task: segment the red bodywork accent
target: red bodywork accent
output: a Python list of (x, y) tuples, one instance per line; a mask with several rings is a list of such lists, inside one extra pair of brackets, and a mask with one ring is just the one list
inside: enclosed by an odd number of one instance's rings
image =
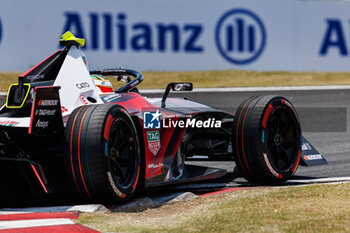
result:
[(34, 165), (32, 163), (31, 166), (39, 182), (46, 193), (48, 193), (48, 191), (40, 176), (37, 171)]
[(35, 94), (36, 90), (36, 87), (34, 91), (34, 96), (33, 103), (31, 108), (30, 123), (28, 131), (28, 134), (31, 134), (32, 130), (32, 127), (34, 112), (36, 100)]
[[(144, 146), (145, 147), (140, 150), (144, 149), (145, 163), (145, 179), (160, 175), (169, 169), (170, 164), (165, 164), (171, 160), (171, 158), (176, 154), (177, 150), (180, 145), (185, 129), (181, 130), (177, 129), (177, 130), (172, 126), (168, 128), (162, 128), (164, 116), (170, 116), (173, 118), (177, 119), (178, 116), (159, 107), (152, 104), (146, 100), (140, 95), (136, 93), (130, 93), (126, 94), (121, 94), (122, 96), (117, 103), (126, 109), (128, 113), (132, 116), (137, 116), (139, 120), (141, 126), (143, 138)], [(161, 119), (161, 129), (143, 129), (143, 111), (156, 111), (159, 109), (162, 114)], [(147, 133), (149, 131), (155, 131), (155, 130), (159, 131), (160, 137), (160, 143), (161, 147), (155, 157), (148, 148), (148, 144)]]
[(162, 172), (162, 167), (164, 166), (163, 161), (164, 161), (165, 153), (166, 150), (174, 130), (174, 128), (169, 128), (171, 129), (160, 129), (158, 130), (160, 135), (160, 144), (161, 146), (158, 152), (155, 157), (153, 154), (148, 148), (148, 146), (147, 131), (153, 131), (156, 129), (152, 129), (148, 130), (143, 129), (143, 134), (145, 146), (146, 154), (146, 172), (145, 177), (146, 179), (155, 176), (160, 175)]

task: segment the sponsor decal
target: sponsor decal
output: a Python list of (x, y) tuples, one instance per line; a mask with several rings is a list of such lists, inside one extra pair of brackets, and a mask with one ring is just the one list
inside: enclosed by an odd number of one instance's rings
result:
[(161, 119), (161, 114), (159, 110), (159, 109), (156, 111), (147, 111), (143, 112), (143, 118), (144, 122), (143, 125), (145, 129), (160, 129), (161, 127), (166, 129), (167, 128), (177, 128), (175, 127), (184, 128), (220, 128), (222, 123), (220, 120), (216, 120), (215, 118), (211, 118), (204, 120), (190, 117), (178, 119), (176, 116), (165, 116), (162, 122)]
[(107, 174), (108, 180), (113, 190), (119, 197), (123, 197), (125, 194), (121, 192), (115, 184), (115, 182), (112, 175), (110, 171), (108, 171)]
[(308, 150), (312, 150), (312, 148), (310, 144), (308, 143), (303, 143), (302, 145), (302, 149), (303, 151)]
[(143, 115), (144, 124), (143, 124), (145, 129), (160, 129), (160, 124), (161, 126), (160, 120), (161, 114), (158, 109), (157, 111), (153, 112), (144, 112)]
[(9, 121), (0, 121), (0, 125), (3, 126), (15, 126), (19, 124), (21, 122)]
[(304, 159), (307, 160), (321, 160), (324, 158), (319, 154), (314, 154), (312, 155), (304, 155)]
[(161, 163), (156, 164), (152, 163), (154, 164), (150, 164), (146, 167), (151, 168), (156, 168), (161, 167), (164, 165)]
[[(157, 51), (162, 52), (169, 51), (173, 52), (200, 53), (204, 51), (204, 47), (201, 43), (201, 37), (205, 27), (201, 24), (195, 23), (188, 23), (180, 24), (174, 22), (173, 24), (158, 22), (156, 25), (143, 20), (138, 22), (133, 19), (129, 20), (128, 14), (124, 12), (119, 12), (115, 14), (110, 12), (96, 12), (92, 11), (87, 14), (83, 14), (73, 11), (64, 12), (65, 20), (63, 29), (63, 33), (67, 31), (74, 31), (76, 36), (80, 38), (87, 38), (91, 43), (85, 45), (82, 49), (94, 50), (117, 51), (124, 51), (148, 52)], [(166, 36), (169, 32), (177, 32), (170, 37)], [(99, 22), (103, 22), (105, 26), (99, 29)], [(85, 34), (87, 28), (92, 30), (90, 34)], [(118, 39), (113, 38), (114, 35), (118, 35)], [(115, 28), (113, 25), (117, 25)]]
[[(205, 24), (194, 22), (172, 22), (171, 24), (157, 20), (157, 24), (145, 21), (137, 21), (125, 12), (90, 12), (87, 14), (71, 11), (64, 12), (64, 24), (62, 32), (70, 31), (74, 31), (77, 37), (84, 38), (91, 42), (83, 47), (84, 50), (97, 51), (164, 53), (200, 54), (205, 52), (206, 48), (203, 42), (205, 38), (214, 38), (213, 43), (221, 56), (228, 62), (234, 65), (244, 65), (255, 61), (262, 55), (267, 43), (267, 31), (262, 19), (254, 12), (248, 9), (234, 8), (219, 16), (216, 25), (214, 24), (212, 30), (205, 30)], [(327, 43), (332, 47), (336, 44), (333, 40), (329, 39)], [(102, 28), (97, 27), (101, 23), (106, 26)], [(213, 35), (204, 34), (207, 32), (213, 32)], [(114, 39), (114, 35), (118, 35), (118, 39)], [(91, 31), (87, 36), (86, 31)], [(167, 35), (172, 32), (172, 36)], [(132, 88), (136, 83), (131, 85)]]
[(90, 87), (89, 83), (85, 82), (80, 83), (76, 84), (76, 86), (78, 89), (82, 89), (89, 88)]
[(206, 120), (201, 120), (194, 118), (190, 118), (175, 120), (175, 121), (171, 118), (167, 118), (169, 119), (164, 119), (163, 124), (163, 128), (170, 128), (172, 127), (177, 128), (175, 127), (184, 128), (220, 128), (221, 126), (221, 121), (217, 120), (214, 118), (210, 118)]
[(40, 121), (40, 120), (39, 118), (35, 125), (35, 127), (44, 129), (48, 127), (49, 123), (48, 121)]
[(61, 107), (61, 112), (63, 113), (68, 112), (68, 109), (66, 107), (62, 106)]
[(117, 99), (118, 101), (121, 97), (121, 95), (119, 94), (115, 94), (117, 95), (111, 95), (101, 96), (101, 97), (103, 101), (108, 103), (111, 102), (117, 102)]
[(153, 153), (154, 156), (156, 156), (160, 148), (161, 148), (160, 139), (159, 131), (148, 131), (147, 134), (148, 146), (149, 150)]
[(133, 87), (139, 84), (139, 81), (135, 81), (134, 83), (130, 84), (130, 87)]
[(321, 45), (319, 51), (319, 55), (321, 56), (325, 56), (333, 52), (345, 57), (348, 56), (349, 52), (348, 48), (349, 44), (348, 43), (348, 39), (346, 30), (344, 30), (348, 25), (348, 21), (343, 21), (339, 18), (335, 18), (331, 17), (333, 18), (326, 18), (325, 23), (326, 23), (326, 27), (324, 33), (324, 34)]
[(42, 109), (38, 109), (35, 111), (35, 115), (44, 116), (53, 116), (56, 112), (56, 110)]
[(275, 170), (272, 166), (267, 156), (267, 153), (263, 153), (263, 156), (266, 164), (271, 173), (276, 177), (279, 178), (281, 177), (281, 175), (275, 171)]
[(31, 75), (26, 77), (27, 79), (28, 80), (33, 81), (40, 80), (45, 78), (45, 75), (43, 74), (39, 75)]
[(58, 99), (50, 100), (42, 100), (42, 99), (38, 101), (38, 106), (57, 106), (59, 101)]
[(163, 120), (163, 128), (169, 128), (173, 127), (186, 128), (220, 128), (222, 122), (214, 118), (210, 118), (206, 120), (201, 120), (194, 118), (188, 118), (184, 119), (174, 120), (172, 118), (168, 118)]
[(215, 35), (216, 45), (223, 58), (234, 64), (241, 65), (250, 63), (257, 59), (262, 53), (265, 47), (266, 41), (266, 31), (262, 20), (252, 11), (245, 9), (232, 9), (224, 14), (219, 20), (216, 26)]
[(81, 102), (82, 103), (85, 105), (88, 105), (89, 103), (89, 101), (82, 95), (81, 94), (79, 98)]

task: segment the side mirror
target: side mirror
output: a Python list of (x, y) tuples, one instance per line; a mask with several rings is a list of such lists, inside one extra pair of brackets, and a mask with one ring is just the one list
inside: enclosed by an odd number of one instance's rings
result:
[(170, 83), (168, 86), (171, 84), (173, 84), (172, 86), (172, 90), (175, 91), (192, 91), (193, 89), (193, 84), (191, 83)]
[(165, 104), (166, 98), (167, 98), (170, 91), (170, 90), (175, 91), (192, 91), (193, 89), (193, 84), (188, 82), (184, 83), (170, 83), (168, 84), (164, 93), (163, 96), (161, 103), (161, 107), (165, 108)]

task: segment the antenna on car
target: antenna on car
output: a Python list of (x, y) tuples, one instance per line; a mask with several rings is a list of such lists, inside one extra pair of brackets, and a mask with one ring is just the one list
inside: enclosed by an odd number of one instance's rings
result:
[(85, 44), (85, 39), (81, 38), (76, 38), (70, 31), (66, 31), (61, 37), (63, 38), (59, 40), (61, 46), (65, 46), (70, 47), (68, 46), (76, 45), (78, 47), (83, 47)]

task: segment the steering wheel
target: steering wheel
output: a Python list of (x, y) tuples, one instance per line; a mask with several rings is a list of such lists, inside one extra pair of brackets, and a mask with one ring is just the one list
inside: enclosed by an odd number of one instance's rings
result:
[[(138, 93), (138, 89), (135, 87), (138, 85), (143, 81), (143, 74), (135, 70), (128, 69), (124, 69), (118, 68), (120, 69), (112, 69), (96, 70), (90, 71), (90, 74), (96, 74), (108, 76), (114, 76), (119, 80), (117, 81), (124, 80), (120, 77), (125, 76), (127, 76), (126, 84), (116, 90), (115, 89), (115, 93), (120, 93), (133, 91)], [(129, 78), (133, 76), (133, 79)]]

